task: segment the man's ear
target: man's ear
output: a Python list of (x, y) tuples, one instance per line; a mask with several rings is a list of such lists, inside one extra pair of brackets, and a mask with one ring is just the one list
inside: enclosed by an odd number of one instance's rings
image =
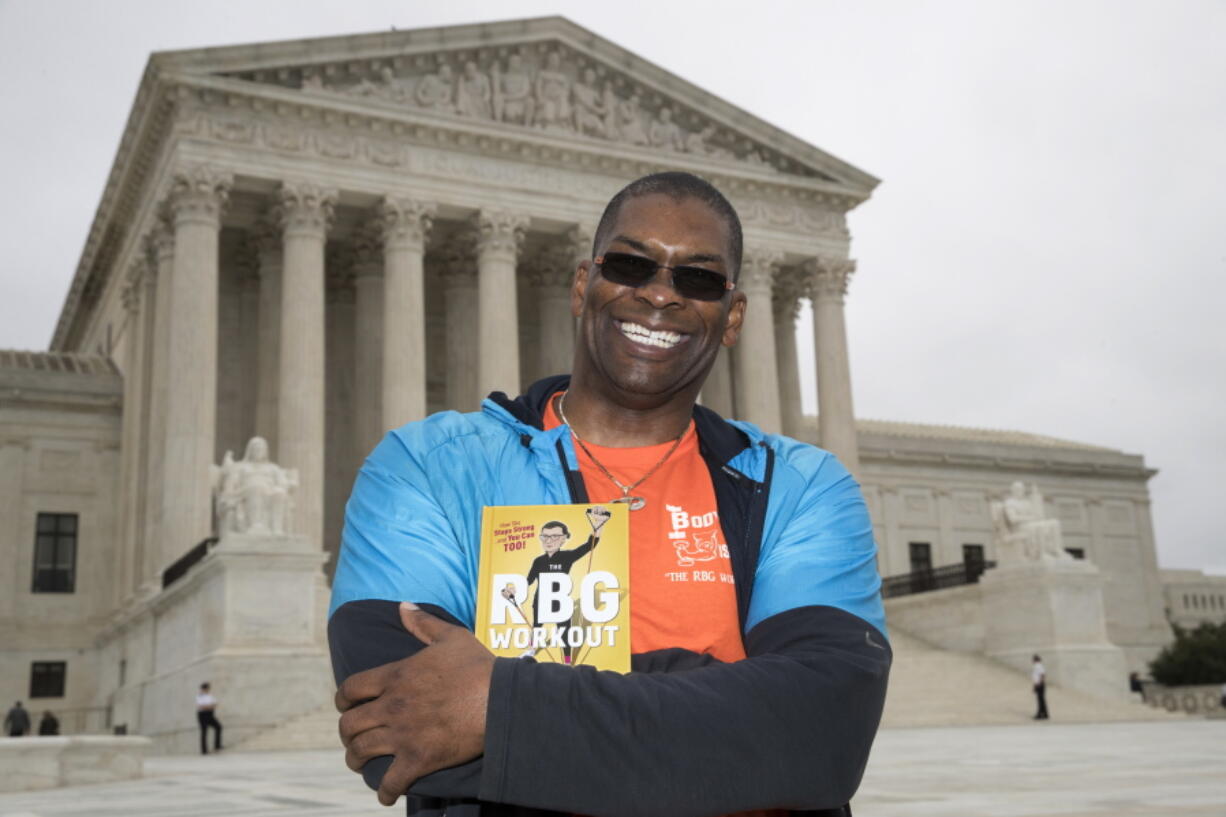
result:
[(578, 264), (572, 284), (571, 291), (571, 309), (573, 317), (579, 317), (583, 310), (583, 306), (591, 264), (590, 260), (585, 259)]
[[(747, 297), (743, 292), (734, 290), (727, 320), (721, 341), (723, 346), (732, 347), (738, 340), (744, 321), (747, 304)], [(765, 308), (770, 308), (769, 303)]]

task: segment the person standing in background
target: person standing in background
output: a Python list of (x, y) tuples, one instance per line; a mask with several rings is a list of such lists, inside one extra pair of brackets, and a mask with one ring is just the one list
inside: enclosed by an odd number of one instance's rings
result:
[(200, 727), (201, 753), (207, 755), (207, 731), (210, 726), (215, 730), (214, 739), (214, 751), (220, 751), (222, 747), (222, 726), (214, 714), (218, 701), (211, 693), (209, 682), (203, 682), (200, 687), (200, 691), (196, 697), (197, 718)]
[(28, 711), (24, 709), (20, 701), (16, 701), (14, 705), (6, 715), (4, 723), (4, 728), (9, 737), (20, 737), (25, 735), (30, 729), (31, 724)]
[(1033, 689), (1037, 700), (1037, 711), (1033, 719), (1048, 719), (1049, 715), (1045, 699), (1045, 668), (1039, 655), (1033, 655), (1032, 674)]

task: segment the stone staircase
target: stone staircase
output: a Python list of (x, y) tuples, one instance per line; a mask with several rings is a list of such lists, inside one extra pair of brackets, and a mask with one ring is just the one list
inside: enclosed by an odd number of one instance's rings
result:
[[(894, 659), (882, 727), (901, 727), (1015, 724), (1029, 722), (1034, 711), (1034, 700), (1027, 675), (985, 657), (940, 649), (893, 627), (890, 634)], [(249, 737), (235, 748), (239, 751), (337, 749), (341, 746), (337, 732), (337, 713), (330, 703)], [(1181, 719), (1185, 717), (1124, 699), (1113, 701), (1049, 685), (1047, 693), (1048, 706), (1054, 722), (1101, 722)]]
[[(981, 655), (953, 652), (936, 647), (891, 626), (890, 637), (894, 658), (882, 727), (901, 727), (1017, 724), (1030, 721), (1035, 711), (1035, 701), (1028, 675)], [(1048, 684), (1046, 698), (1053, 723), (1167, 720), (1184, 718), (1142, 704), (1139, 700), (1110, 700)]]
[(319, 749), (342, 749), (338, 733), (338, 715), (333, 705), (329, 703), (271, 728), (259, 732), (238, 744), (236, 751), (273, 751)]

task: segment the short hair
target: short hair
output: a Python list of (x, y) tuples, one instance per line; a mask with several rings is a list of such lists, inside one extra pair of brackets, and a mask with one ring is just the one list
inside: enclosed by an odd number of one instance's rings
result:
[(210, 687), (210, 683), (208, 682), (202, 682), (200, 686), (201, 689), (209, 689)]
[(570, 533), (568, 527), (563, 523), (559, 521), (551, 521), (541, 526), (540, 531), (542, 535), (547, 528), (561, 528), (564, 536), (569, 537)]
[(739, 277), (743, 251), (743, 237), (741, 223), (735, 209), (725, 196), (709, 182), (691, 173), (679, 171), (667, 171), (644, 176), (623, 187), (608, 203), (599, 222), (594, 238), (593, 252), (595, 256), (613, 228), (622, 207), (628, 200), (654, 194), (667, 195), (678, 201), (694, 198), (708, 205), (726, 221), (729, 229), (730, 262), (733, 281)]

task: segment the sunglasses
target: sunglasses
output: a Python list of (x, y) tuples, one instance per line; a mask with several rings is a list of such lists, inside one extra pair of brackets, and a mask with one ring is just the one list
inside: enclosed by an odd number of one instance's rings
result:
[(624, 253), (611, 252), (595, 258), (594, 262), (600, 269), (605, 278), (615, 284), (636, 288), (646, 285), (662, 268), (672, 272), (672, 286), (679, 295), (688, 299), (707, 301), (717, 301), (728, 291), (735, 289), (735, 283), (722, 273), (704, 268), (684, 265), (670, 266), (659, 264), (647, 257)]

